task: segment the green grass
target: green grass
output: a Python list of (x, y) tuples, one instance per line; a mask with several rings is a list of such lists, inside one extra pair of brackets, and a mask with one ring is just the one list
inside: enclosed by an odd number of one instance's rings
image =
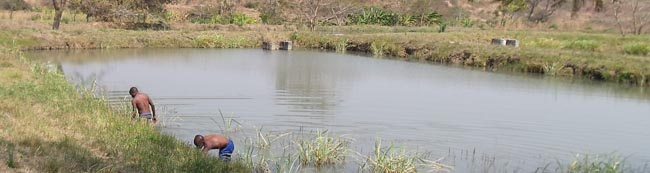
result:
[(207, 34), (203, 35), (198, 35), (192, 42), (193, 47), (206, 48), (240, 48), (255, 47), (262, 44), (260, 41), (239, 35), (231, 36), (224, 35), (220, 34)]
[(650, 44), (648, 43), (635, 43), (631, 44), (628, 44), (624, 46), (624, 52), (631, 55), (635, 55), (646, 56), (650, 55)]
[(574, 40), (576, 41), (571, 41), (563, 48), (570, 49), (580, 50), (589, 51), (598, 51), (601, 46), (601, 45), (598, 41), (592, 40)]
[[(248, 168), (238, 162), (224, 163), (214, 158), (204, 156), (198, 151), (171, 136), (162, 134), (157, 130), (145, 123), (131, 120), (128, 110), (109, 107), (106, 101), (94, 98), (90, 90), (80, 90), (70, 85), (60, 72), (50, 70), (40, 65), (32, 63), (10, 67), (19, 71), (24, 71), (26, 75), (20, 77), (18, 81), (0, 83), (0, 105), (3, 109), (0, 113), (10, 117), (0, 122), (4, 129), (0, 135), (3, 139), (3, 143), (14, 146), (9, 152), (13, 153), (11, 158), (0, 157), (5, 162), (19, 169), (32, 169), (41, 172), (116, 172), (121, 171), (134, 172), (250, 172)], [(3, 51), (4, 59), (14, 63), (20, 55), (11, 52)], [(1, 77), (0, 81), (9, 80)]]

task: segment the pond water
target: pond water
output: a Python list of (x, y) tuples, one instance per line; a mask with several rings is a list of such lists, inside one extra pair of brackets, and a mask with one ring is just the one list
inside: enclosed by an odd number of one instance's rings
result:
[[(512, 172), (516, 171), (531, 172), (547, 163), (568, 162), (578, 153), (603, 154), (613, 153), (626, 157), (629, 164), (642, 165), (650, 162), (650, 95), (641, 88), (620, 86), (613, 84), (581, 81), (531, 75), (495, 73), (463, 68), (317, 51), (265, 51), (257, 49), (124, 49), (120, 50), (96, 50), (31, 52), (29, 56), (56, 63), (71, 82), (87, 85), (95, 81), (110, 101), (116, 102), (127, 98), (129, 87), (135, 86), (152, 97), (161, 114), (163, 131), (189, 142), (195, 134), (222, 133), (223, 125), (219, 110), (226, 116), (233, 116), (241, 129), (231, 135), (236, 142), (245, 143), (242, 136), (256, 137), (256, 128), (278, 133), (289, 132), (305, 132), (326, 129), (332, 134), (343, 135), (354, 140), (350, 148), (360, 153), (368, 153), (377, 139), (413, 150), (430, 152), (435, 158), (444, 157), (444, 163), (454, 166), (456, 172)], [(470, 162), (483, 159), (483, 168), (474, 168)], [(345, 172), (357, 169), (347, 168)]]

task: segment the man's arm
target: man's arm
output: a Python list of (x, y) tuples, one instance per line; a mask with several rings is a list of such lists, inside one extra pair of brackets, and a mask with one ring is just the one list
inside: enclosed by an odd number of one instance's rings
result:
[(203, 154), (206, 155), (207, 155), (208, 151), (213, 147), (208, 145), (209, 144), (204, 144), (202, 151)]
[(155, 123), (157, 121), (157, 117), (154, 103), (153, 102), (149, 96), (148, 100), (149, 99), (148, 101), (151, 107), (152, 112), (153, 116), (153, 122)]
[(137, 114), (137, 108), (136, 101), (134, 98), (132, 101), (132, 118), (136, 118)]

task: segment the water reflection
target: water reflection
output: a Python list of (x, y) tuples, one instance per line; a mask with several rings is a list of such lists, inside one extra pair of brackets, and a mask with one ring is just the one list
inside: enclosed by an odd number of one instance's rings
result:
[[(328, 116), (334, 115), (335, 107), (342, 101), (338, 97), (339, 91), (336, 87), (339, 81), (332, 74), (328, 74), (327, 71), (333, 71), (323, 68), (332, 68), (332, 66), (313, 61), (306, 57), (301, 53), (293, 53), (294, 57), (281, 57), (276, 54), (271, 58), (277, 59), (275, 85), (275, 95), (276, 105), (286, 105), (290, 107), (289, 114), (277, 116), (289, 116), (297, 118), (321, 119), (326, 120)], [(320, 126), (323, 125), (321, 120)], [(308, 121), (313, 123), (313, 120)]]

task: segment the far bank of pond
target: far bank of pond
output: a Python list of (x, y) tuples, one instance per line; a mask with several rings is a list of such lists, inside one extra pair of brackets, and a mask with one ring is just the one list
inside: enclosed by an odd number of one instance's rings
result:
[[(138, 31), (115, 29), (102, 27), (94, 28), (81, 30), (72, 28), (60, 31), (44, 31), (29, 29), (8, 29), (0, 36), (0, 45), (17, 46), (24, 50), (75, 49), (154, 48), (260, 48), (263, 41), (292, 40), (296, 48), (323, 49), (341, 52), (363, 52), (377, 56), (394, 57), (446, 64), (454, 64), (492, 71), (508, 71), (543, 74), (549, 76), (560, 76), (566, 78), (579, 78), (637, 86), (650, 86), (650, 72), (650, 42), (645, 35), (623, 37), (613, 34), (559, 32), (476, 30), (466, 31), (454, 31), (443, 33), (435, 33), (415, 30), (411, 32), (406, 31), (382, 33), (375, 30), (365, 32), (364, 27), (358, 28), (340, 27), (328, 28), (329, 32), (314, 32), (286, 31), (271, 27), (263, 27), (239, 31), (193, 31), (189, 30), (149, 31)], [(515, 38), (521, 40), (521, 47), (515, 48), (489, 45), (492, 38)]]

